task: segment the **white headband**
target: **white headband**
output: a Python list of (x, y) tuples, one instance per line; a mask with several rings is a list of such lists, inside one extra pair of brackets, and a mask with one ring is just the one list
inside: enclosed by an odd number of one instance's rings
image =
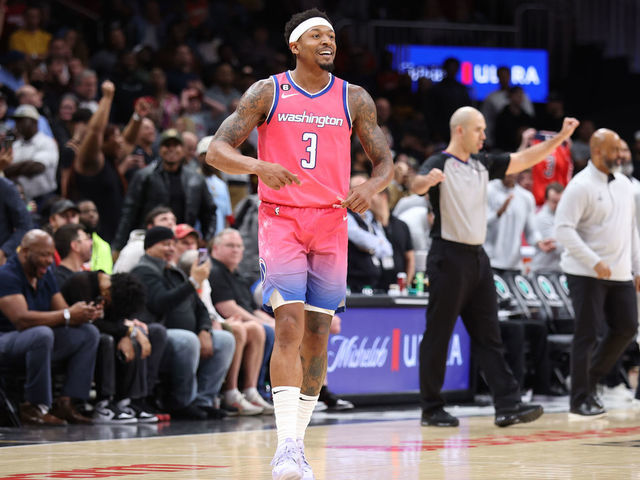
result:
[(297, 26), (292, 32), (289, 38), (289, 43), (295, 42), (308, 30), (314, 27), (321, 26), (326, 26), (334, 30), (330, 22), (325, 19), (321, 17), (313, 17), (304, 21)]

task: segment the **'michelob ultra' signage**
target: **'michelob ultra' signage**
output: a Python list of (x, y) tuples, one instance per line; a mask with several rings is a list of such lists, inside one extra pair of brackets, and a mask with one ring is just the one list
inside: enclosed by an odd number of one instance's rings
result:
[[(329, 337), (328, 354), (328, 378), (331, 389), (339, 393), (349, 394), (399, 393), (419, 390), (419, 349), (425, 325), (425, 308), (350, 308), (341, 315), (342, 333)], [(470, 347), (470, 339), (460, 319), (458, 319), (449, 346), (445, 379), (443, 391), (464, 390), (469, 389)]]
[(412, 45), (388, 45), (387, 49), (393, 54), (393, 66), (397, 71), (409, 74), (415, 83), (421, 77), (428, 77), (434, 82), (440, 82), (443, 77), (442, 65), (445, 59), (452, 57), (460, 61), (460, 70), (456, 79), (469, 88), (471, 97), (476, 100), (482, 100), (490, 93), (498, 88), (497, 70), (499, 66), (507, 66), (511, 71), (511, 84), (522, 86), (533, 102), (546, 102), (548, 93), (548, 53), (543, 50), (475, 47), (455, 47)]

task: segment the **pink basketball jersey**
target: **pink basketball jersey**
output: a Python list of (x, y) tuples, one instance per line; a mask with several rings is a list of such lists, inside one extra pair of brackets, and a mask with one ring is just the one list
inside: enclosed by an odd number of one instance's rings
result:
[(351, 119), (348, 108), (347, 97), (348, 83), (332, 75), (326, 87), (318, 93), (310, 94), (295, 84), (289, 72), (285, 72), (272, 76), (274, 84), (274, 100), (266, 121), (258, 127), (258, 159), (279, 164), (298, 176), (301, 185), (293, 184), (276, 191), (259, 182), (259, 196), (261, 200), (275, 204), (299, 207), (325, 208), (339, 202), (338, 197), (345, 199), (349, 187)]

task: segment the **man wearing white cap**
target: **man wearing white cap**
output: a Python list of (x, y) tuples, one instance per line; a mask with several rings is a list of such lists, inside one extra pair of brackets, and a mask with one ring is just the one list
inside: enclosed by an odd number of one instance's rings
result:
[(209, 191), (211, 193), (213, 201), (216, 206), (216, 232), (220, 232), (227, 226), (227, 217), (232, 216), (232, 209), (230, 195), (227, 183), (218, 176), (218, 170), (210, 165), (206, 161), (206, 154), (213, 136), (206, 136), (199, 141), (196, 148), (196, 153), (200, 166), (203, 175)]
[(56, 191), (57, 186), (56, 173), (59, 158), (58, 147), (54, 140), (38, 130), (38, 122), (40, 115), (35, 107), (26, 104), (18, 106), (13, 115), (20, 138), (13, 143), (13, 162), (5, 171), (6, 177), (17, 177), (18, 182), (22, 185), (26, 197), (31, 200), (35, 200), (39, 205)]
[[(371, 97), (360, 87), (351, 85), (331, 74), (336, 51), (335, 32), (326, 14), (315, 8), (293, 15), (285, 27), (285, 39), (296, 60), (295, 69), (258, 81), (245, 92), (235, 112), (226, 119), (214, 136), (207, 154), (207, 162), (226, 173), (255, 173), (259, 179), (259, 245), (264, 307), (275, 312), (276, 334), (271, 363), (271, 379), (279, 446), (272, 461), (274, 480), (311, 480), (315, 477), (304, 455), (304, 435), (326, 374), (328, 337), (332, 318), (343, 307), (346, 292), (347, 248), (347, 208), (359, 214), (369, 209), (373, 196), (389, 184), (393, 176), (392, 156), (385, 138), (376, 121), (376, 107)], [(350, 164), (350, 138), (354, 130), (357, 134), (373, 166), (371, 178), (354, 188), (349, 188)], [(258, 159), (242, 155), (236, 149), (255, 127), (258, 131)]]

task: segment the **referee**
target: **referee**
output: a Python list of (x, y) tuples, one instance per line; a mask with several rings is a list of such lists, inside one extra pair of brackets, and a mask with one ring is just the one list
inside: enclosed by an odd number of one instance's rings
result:
[(485, 240), (487, 225), (487, 185), (489, 180), (525, 170), (541, 161), (573, 133), (578, 124), (575, 118), (565, 118), (561, 132), (552, 138), (517, 153), (491, 154), (479, 153), (485, 139), (486, 124), (483, 115), (473, 107), (462, 107), (455, 111), (450, 120), (451, 140), (446, 150), (431, 156), (424, 163), (412, 184), (412, 192), (419, 194), (429, 193), (429, 199), (435, 213), (435, 222), (431, 231), (433, 242), (427, 259), (427, 272), (429, 279), (429, 302), (427, 310), (427, 325), (420, 347), (420, 382), (423, 426), (458, 426), (458, 420), (444, 410), (444, 401), (440, 393), (444, 380), (448, 345), (457, 318), (460, 314), (473, 343), (475, 355), (493, 395), (495, 410), (495, 424), (503, 427), (518, 423), (534, 421), (543, 414), (542, 406), (521, 404), (519, 385), (504, 359), (497, 314), (497, 301), (490, 262), (482, 246)]

